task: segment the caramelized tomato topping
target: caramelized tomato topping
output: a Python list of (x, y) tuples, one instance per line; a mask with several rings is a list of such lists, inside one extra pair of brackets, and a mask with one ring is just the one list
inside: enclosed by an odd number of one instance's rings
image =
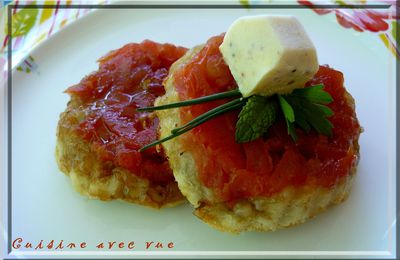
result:
[(130, 171), (134, 174), (148, 179), (153, 182), (164, 183), (174, 180), (169, 164), (162, 151), (158, 151), (154, 148), (143, 153), (137, 152), (141, 147), (156, 140), (159, 121), (154, 113), (142, 112), (136, 112), (137, 107), (152, 106), (158, 96), (165, 94), (163, 82), (168, 73), (169, 67), (186, 52), (186, 49), (169, 44), (160, 44), (147, 40), (139, 44), (129, 44), (117, 50), (110, 52), (99, 60), (99, 70), (84, 78), (79, 84), (66, 89), (67, 93), (81, 105), (76, 109), (82, 111), (82, 117), (74, 130), (85, 140), (90, 142), (92, 151), (97, 155), (100, 160), (111, 162)]
[[(312, 131), (307, 134), (297, 128), (299, 139), (296, 144), (287, 133), (286, 125), (282, 118), (275, 123), (265, 136), (249, 143), (239, 144), (235, 142), (235, 128), (239, 111), (235, 111), (216, 118), (205, 123), (182, 136), (184, 149), (191, 152), (195, 159), (200, 181), (207, 187), (211, 188), (221, 200), (231, 202), (239, 199), (260, 196), (270, 196), (289, 186), (316, 185), (327, 187), (332, 187), (344, 176), (348, 175), (351, 169), (358, 160), (355, 148), (360, 131), (360, 127), (354, 111), (343, 86), (343, 77), (342, 73), (326, 66), (320, 66), (319, 70), (307, 86), (323, 83), (325, 90), (331, 94), (335, 101), (329, 105), (335, 114), (328, 119), (334, 124), (333, 137), (329, 138)], [(218, 48), (223, 39), (223, 34), (210, 39), (199, 53), (187, 64), (181, 67), (175, 74), (175, 84), (181, 100), (189, 99), (237, 88), (236, 84), (227, 66), (224, 62)], [(180, 114), (184, 123), (220, 104), (222, 101), (182, 108)]]

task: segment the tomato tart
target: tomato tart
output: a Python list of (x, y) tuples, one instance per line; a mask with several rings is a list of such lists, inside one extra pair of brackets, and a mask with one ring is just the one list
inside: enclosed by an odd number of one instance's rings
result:
[[(236, 233), (244, 231), (271, 231), (301, 223), (323, 211), (332, 205), (340, 203), (348, 197), (354, 179), (359, 158), (359, 149), (358, 140), (361, 130), (355, 111), (354, 101), (343, 85), (344, 78), (341, 72), (325, 65), (317, 67), (317, 71), (305, 85), (305, 88), (318, 84), (324, 84), (324, 90), (332, 96), (333, 100), (328, 106), (334, 113), (329, 119), (333, 126), (331, 136), (321, 135), (313, 129), (306, 131), (300, 128), (294, 129), (298, 138), (295, 143), (288, 134), (284, 118), (281, 115), (265, 134), (251, 142), (239, 143), (235, 141), (235, 126), (238, 120), (239, 111), (231, 111), (210, 120), (184, 134), (163, 143), (163, 147), (169, 160), (173, 173), (181, 191), (195, 208), (194, 214), (205, 222), (219, 230)], [(238, 88), (237, 84), (219, 49), (224, 39), (224, 34), (210, 38), (206, 44), (191, 49), (171, 67), (170, 72), (165, 83), (166, 94), (156, 99), (155, 105), (164, 105), (184, 100), (188, 100)], [(157, 114), (160, 121), (160, 138), (166, 137), (177, 127), (222, 104), (229, 100), (218, 100), (202, 104), (158, 111)]]
[(153, 105), (154, 100), (165, 93), (162, 83), (164, 79), (168, 74), (169, 66), (186, 53), (186, 48), (175, 46), (171, 44), (161, 44), (147, 40), (140, 43), (128, 44), (120, 49), (112, 51), (100, 59), (98, 70), (87, 76), (79, 83), (65, 90), (71, 98), (66, 109), (60, 116), (57, 131), (57, 138), (56, 157), (60, 169), (71, 178), (74, 188), (83, 195), (103, 200), (119, 199), (155, 208), (175, 205), (185, 200), (173, 177), (172, 171), (163, 150), (153, 148), (142, 153), (138, 152), (140, 147), (157, 139), (157, 132), (159, 121), (154, 112), (137, 112), (136, 107)]

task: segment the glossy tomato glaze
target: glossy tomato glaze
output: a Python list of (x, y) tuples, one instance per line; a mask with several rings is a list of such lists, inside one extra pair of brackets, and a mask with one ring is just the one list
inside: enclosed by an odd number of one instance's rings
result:
[(135, 111), (139, 107), (152, 106), (157, 97), (166, 93), (162, 84), (168, 73), (169, 67), (186, 52), (186, 49), (169, 44), (160, 44), (147, 40), (139, 44), (129, 44), (117, 50), (111, 52), (99, 60), (99, 70), (84, 78), (78, 85), (67, 88), (66, 92), (78, 101), (80, 105), (76, 109), (83, 111), (84, 116), (80, 122), (75, 128), (75, 132), (85, 140), (90, 142), (92, 151), (96, 153), (100, 160), (112, 162), (117, 166), (130, 170), (133, 174), (146, 178), (155, 183), (166, 183), (174, 180), (169, 164), (162, 151), (157, 152), (155, 148), (150, 149), (143, 153), (137, 152), (141, 147), (157, 139), (158, 119), (153, 113)]
[[(342, 73), (325, 66), (321, 66), (318, 72), (307, 86), (322, 83), (335, 100), (329, 105), (335, 114), (330, 119), (334, 126), (332, 139), (314, 132), (305, 135), (300, 129), (296, 130), (299, 136), (299, 141), (295, 144), (287, 133), (286, 124), (282, 119), (277, 121), (264, 137), (248, 143), (241, 144), (235, 143), (235, 128), (239, 111), (232, 112), (214, 119), (196, 128), (181, 137), (185, 151), (189, 151), (194, 156), (200, 180), (205, 186), (214, 190), (219, 199), (226, 201), (235, 201), (239, 199), (260, 196), (270, 196), (280, 191), (287, 186), (320, 185), (327, 187), (332, 187), (344, 176), (348, 175), (358, 159), (353, 147), (360, 133), (360, 127), (353, 108), (346, 99)], [(181, 100), (189, 99), (237, 88), (236, 84), (227, 66), (224, 62), (218, 48), (223, 39), (223, 34), (210, 39), (199, 53), (187, 64), (181, 67), (175, 74), (175, 85)], [(211, 103), (189, 107), (181, 109), (181, 117), (184, 123), (225, 101), (219, 101)]]

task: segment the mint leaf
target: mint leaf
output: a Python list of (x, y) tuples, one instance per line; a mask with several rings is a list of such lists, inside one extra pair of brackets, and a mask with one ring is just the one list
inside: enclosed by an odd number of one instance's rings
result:
[(260, 96), (253, 96), (248, 99), (246, 105), (242, 109), (239, 115), (239, 119), (236, 125), (236, 131), (235, 136), (236, 142), (240, 143), (249, 142), (254, 140), (258, 138), (262, 135), (267, 132), (270, 127), (276, 119), (278, 106), (276, 102), (273, 98), (264, 97)]

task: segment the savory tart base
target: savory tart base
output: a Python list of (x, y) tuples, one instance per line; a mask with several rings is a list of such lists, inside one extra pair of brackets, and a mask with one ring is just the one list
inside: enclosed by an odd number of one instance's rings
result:
[(155, 208), (173, 206), (185, 200), (178, 188), (167, 160), (162, 150), (151, 149), (143, 153), (139, 152), (140, 148), (157, 139), (158, 120), (154, 113), (137, 111), (137, 107), (152, 106), (155, 98), (164, 94), (163, 80), (167, 76), (169, 67), (186, 52), (187, 48), (145, 40), (140, 43), (130, 43), (116, 50), (111, 51), (99, 59), (99, 65), (98, 69), (85, 77), (77, 84), (70, 87), (65, 91), (71, 98), (65, 111), (61, 114), (58, 122), (56, 156), (60, 169), (71, 178), (74, 188), (83, 195), (103, 200), (119, 199), (138, 204)]
[[(340, 203), (348, 197), (355, 175), (357, 162), (353, 167), (348, 175), (341, 178), (334, 186), (329, 188), (316, 185), (305, 185), (298, 187), (290, 186), (269, 197), (259, 197), (239, 201), (232, 207), (217, 198), (212, 190), (204, 186), (199, 180), (195, 159), (192, 154), (184, 149), (180, 136), (164, 143), (163, 146), (167, 155), (176, 180), (181, 191), (195, 208), (194, 214), (208, 224), (222, 231), (237, 233), (244, 231), (270, 231), (302, 223), (318, 214), (334, 204)], [(161, 105), (180, 101), (179, 97), (174, 85), (174, 71), (189, 61), (201, 50), (203, 46), (198, 46), (189, 51), (171, 67), (169, 76), (165, 81), (166, 94), (156, 100), (155, 105)], [(174, 128), (182, 124), (179, 109), (158, 110), (157, 114), (160, 120), (160, 138), (168, 136)], [(346, 93), (346, 99), (350, 104), (354, 104), (354, 100)], [(354, 142), (352, 146), (358, 156), (358, 143)]]
[(106, 162), (99, 160), (90, 148), (90, 144), (72, 131), (69, 128), (71, 121), (76, 121), (78, 116), (73, 108), (77, 105), (71, 100), (65, 112), (61, 114), (57, 132), (56, 160), (62, 172), (71, 178), (72, 184), (75, 190), (81, 194), (95, 199), (106, 200), (120, 199), (125, 201), (142, 205), (154, 208), (169, 207), (174, 206), (181, 203), (185, 200), (174, 181), (164, 185), (152, 184), (149, 180), (136, 176), (132, 172), (120, 167), (116, 167), (110, 162)]
[(355, 168), (352, 174), (344, 178), (334, 187), (330, 189), (322, 187), (306, 186), (299, 188), (289, 187), (271, 197), (265, 198), (262, 197), (238, 202), (233, 209), (228, 208), (224, 203), (217, 203), (207, 204), (207, 202), (201, 203), (199, 207), (195, 210), (194, 214), (207, 223), (217, 229), (234, 233), (238, 233), (244, 231), (274, 231), (278, 229), (300, 224), (322, 212), (332, 205), (341, 203), (347, 199), (355, 176)]

